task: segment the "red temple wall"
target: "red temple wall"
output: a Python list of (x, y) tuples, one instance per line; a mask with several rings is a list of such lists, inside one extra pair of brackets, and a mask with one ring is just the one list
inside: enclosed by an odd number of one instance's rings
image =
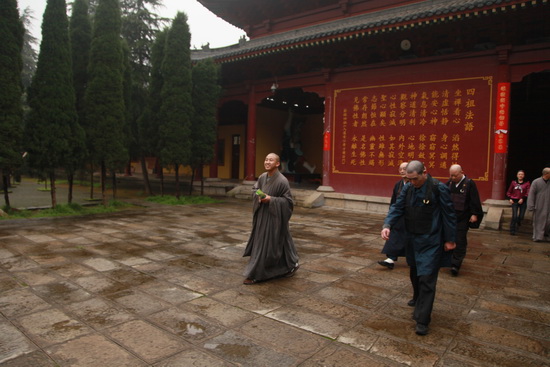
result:
[(498, 64), (493, 57), (468, 59), (394, 67), (335, 75), (332, 86), (330, 168), (329, 173), (330, 185), (338, 192), (389, 197), (394, 183), (399, 179), (397, 168), (401, 162), (416, 159), (423, 161), (431, 175), (446, 182), (450, 165), (457, 163), (461, 165), (466, 175), (476, 181), (483, 201), (491, 196), (493, 169), (493, 152), (495, 109)]

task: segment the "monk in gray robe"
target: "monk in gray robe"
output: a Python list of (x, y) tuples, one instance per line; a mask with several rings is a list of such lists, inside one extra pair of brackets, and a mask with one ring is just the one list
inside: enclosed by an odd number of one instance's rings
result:
[(278, 154), (270, 153), (265, 157), (264, 166), (266, 170), (258, 179), (253, 188), (254, 192), (253, 205), (253, 222), (252, 231), (243, 256), (250, 256), (250, 260), (245, 269), (244, 273), (245, 279), (243, 283), (247, 285), (270, 279), (286, 276), (287, 277), (293, 276), (299, 266), (297, 252), (289, 228), (289, 223), (293, 210), (294, 203), (287, 178), (279, 172), (280, 160)]
[(550, 167), (545, 167), (542, 172), (542, 176), (534, 180), (531, 185), (528, 198), (527, 209), (533, 212), (533, 241), (537, 242), (544, 241), (550, 241)]

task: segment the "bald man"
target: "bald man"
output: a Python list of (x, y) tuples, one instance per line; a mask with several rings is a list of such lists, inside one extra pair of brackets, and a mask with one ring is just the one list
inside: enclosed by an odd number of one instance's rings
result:
[(482, 207), (477, 187), (474, 181), (465, 175), (461, 166), (456, 163), (449, 168), (450, 178), (447, 184), (450, 190), (451, 196), (457, 219), (456, 248), (454, 249), (451, 264), (451, 276), (458, 276), (459, 272), (467, 251), (467, 233), (472, 223), (478, 223), (481, 219), (483, 215)]
[(296, 249), (289, 227), (289, 221), (293, 213), (294, 203), (288, 181), (284, 175), (279, 171), (280, 163), (280, 157), (274, 153), (269, 153), (264, 160), (265, 172), (259, 177), (253, 188), (253, 227), (243, 256), (250, 258), (244, 272), (245, 279), (242, 284), (249, 285), (280, 277), (292, 277), (299, 267)]

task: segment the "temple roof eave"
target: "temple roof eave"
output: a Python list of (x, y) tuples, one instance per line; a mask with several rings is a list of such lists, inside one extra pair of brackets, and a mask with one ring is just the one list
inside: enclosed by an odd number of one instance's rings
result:
[(513, 10), (538, 3), (546, 3), (546, 0), (436, 0), (393, 8), (346, 18), (257, 38), (249, 41), (242, 40), (237, 44), (221, 48), (197, 50), (192, 50), (192, 59), (196, 61), (208, 58), (213, 58), (220, 63), (227, 63), (293, 49), (318, 45), (356, 38), (421, 27), (448, 21), (458, 21), (488, 14)]

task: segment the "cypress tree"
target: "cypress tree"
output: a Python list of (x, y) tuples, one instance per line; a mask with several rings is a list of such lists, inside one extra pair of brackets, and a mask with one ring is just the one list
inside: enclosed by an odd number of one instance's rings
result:
[(193, 115), (191, 63), (190, 52), (190, 33), (186, 14), (178, 12), (167, 35), (165, 50), (165, 56), (161, 68), (164, 82), (161, 95), (162, 103), (160, 112), (161, 118), (161, 124), (159, 128), (160, 144), (160, 158), (162, 166), (173, 165), (175, 170), (176, 188), (176, 197), (180, 197), (179, 166), (190, 163), (191, 147), (191, 119)]
[(22, 92), (21, 83), (22, 61), (21, 55), (23, 44), (24, 28), (20, 20), (16, 0), (1, 0), (0, 6), (0, 86), (0, 138), (0, 173), (4, 194), (5, 205), (9, 210), (10, 206), (8, 189), (10, 172), (22, 163), (20, 148), (22, 133), (22, 113), (21, 98)]
[(149, 181), (148, 172), (145, 166), (145, 158), (146, 154), (144, 148), (146, 144), (139, 132), (140, 120), (145, 112), (148, 95), (147, 90), (150, 83), (152, 45), (162, 20), (153, 10), (157, 8), (162, 4), (162, 0), (121, 0), (123, 14), (122, 19), (122, 35), (128, 44), (130, 52), (130, 63), (132, 80), (130, 104), (127, 108), (128, 131), (131, 135), (129, 149), (131, 159), (139, 159), (142, 163), (144, 188), (152, 196), (152, 190)]
[(45, 173), (50, 178), (52, 207), (57, 206), (55, 179), (55, 169), (66, 165), (67, 159), (73, 152), (72, 139), (73, 129), (77, 123), (77, 115), (75, 105), (75, 96), (72, 75), (72, 66), (69, 40), (68, 23), (65, 0), (48, 0), (42, 23), (42, 40), (38, 60), (36, 73), (30, 87), (28, 97), (30, 109), (25, 132), (30, 165)]
[(217, 125), (216, 112), (221, 88), (218, 82), (218, 67), (211, 58), (198, 62), (192, 70), (193, 90), (192, 96), (194, 109), (194, 115), (192, 121), (192, 160), (191, 164), (194, 172), (199, 172), (201, 180), (201, 196), (203, 193), (202, 167), (214, 157), (214, 149), (217, 136)]
[(70, 22), (70, 35), (72, 56), (73, 76), (74, 87), (76, 96), (76, 108), (81, 122), (84, 121), (84, 99), (85, 91), (88, 80), (88, 68), (92, 33), (90, 17), (88, 13), (88, 5), (87, 0), (74, 0)]
[[(87, 69), (88, 65), (91, 40), (91, 25), (90, 18), (88, 14), (88, 5), (86, 0), (74, 0), (70, 22), (70, 40), (71, 46), (73, 82), (75, 93), (75, 106), (78, 116), (80, 125), (85, 123), (84, 110), (84, 96), (88, 78)], [(68, 197), (68, 202), (71, 203), (74, 183), (74, 173), (82, 167), (87, 153), (86, 148), (86, 140), (84, 131), (79, 124), (73, 127), (72, 142), (73, 152), (70, 157), (66, 166), (69, 184)], [(92, 175), (91, 185), (93, 188), (93, 170)]]
[(123, 90), (123, 53), (120, 35), (121, 23), (121, 12), (118, 0), (99, 0), (94, 19), (89, 68), (89, 80), (85, 95), (86, 131), (90, 145), (90, 153), (93, 159), (101, 165), (101, 188), (103, 205), (107, 204), (105, 181), (107, 169), (116, 169), (120, 162), (127, 160), (127, 151), (124, 145), (123, 129), (125, 113)]
[[(152, 47), (151, 56), (151, 81), (148, 90), (147, 106), (138, 121), (138, 131), (141, 144), (142, 153), (141, 162), (142, 170), (146, 176), (147, 170), (145, 156), (151, 156), (156, 154), (160, 150), (159, 141), (160, 110), (162, 101), (161, 96), (164, 81), (162, 76), (161, 67), (164, 56), (164, 52), (166, 41), (167, 29), (158, 32)], [(162, 175), (161, 176), (161, 196), (164, 193)], [(149, 183), (147, 189), (150, 196), (152, 192)]]
[(36, 70), (37, 54), (35, 47), (38, 43), (37, 38), (32, 35), (29, 30), (33, 19), (32, 10), (28, 7), (23, 10), (20, 18), (25, 29), (22, 53), (23, 64), (23, 68), (21, 77), (23, 85), (23, 93), (25, 94), (26, 90), (30, 85), (34, 74)]

